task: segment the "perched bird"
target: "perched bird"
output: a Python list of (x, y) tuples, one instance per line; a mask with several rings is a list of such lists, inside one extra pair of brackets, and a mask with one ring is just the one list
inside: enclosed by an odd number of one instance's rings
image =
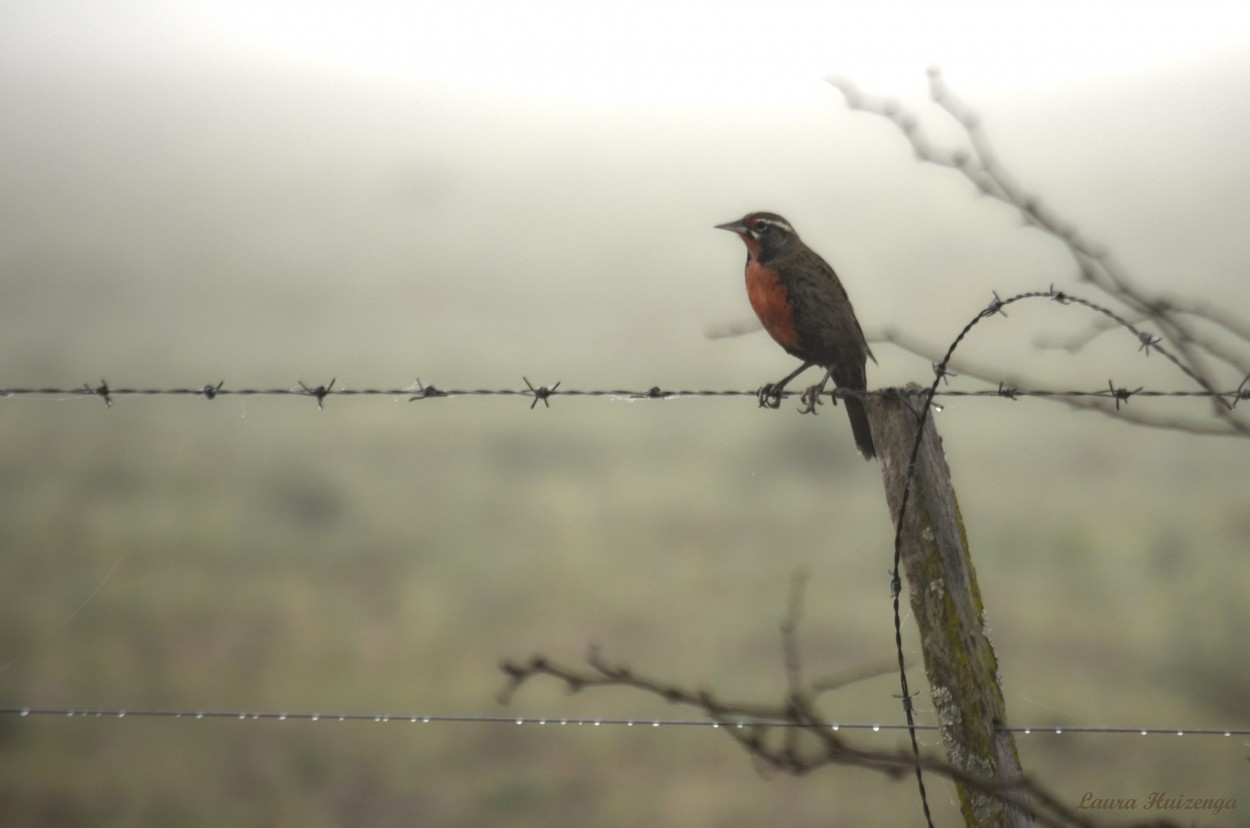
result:
[[(839, 389), (866, 390), (866, 362), (873, 357), (846, 292), (832, 267), (802, 241), (791, 225), (782, 216), (768, 212), (752, 212), (737, 221), (715, 226), (738, 234), (747, 247), (745, 278), (748, 298), (764, 329), (789, 353), (803, 362), (801, 366), (779, 382), (765, 385), (759, 391), (760, 405), (777, 408), (785, 385), (814, 364), (826, 368), (825, 378), (803, 394), (804, 412), (813, 412), (830, 378)], [(861, 398), (847, 396), (844, 401), (857, 447), (866, 460), (876, 456), (872, 434)]]

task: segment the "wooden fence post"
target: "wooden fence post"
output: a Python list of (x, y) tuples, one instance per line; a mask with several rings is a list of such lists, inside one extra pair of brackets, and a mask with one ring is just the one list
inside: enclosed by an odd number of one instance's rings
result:
[[(974, 775), (1008, 783), (1022, 776), (1013, 735), (998, 729), (1006, 724), (1006, 709), (998, 677), (997, 659), (986, 632), (988, 626), (961, 516), (932, 415), (925, 420), (925, 433), (916, 461), (901, 539), (901, 569), (905, 573), (911, 607), (918, 626), (931, 696), (948, 762)], [(924, 396), (870, 396), (865, 400), (881, 465), (887, 502), (897, 531), (899, 510)], [(1033, 826), (1031, 813), (957, 784), (962, 813), (968, 826)]]

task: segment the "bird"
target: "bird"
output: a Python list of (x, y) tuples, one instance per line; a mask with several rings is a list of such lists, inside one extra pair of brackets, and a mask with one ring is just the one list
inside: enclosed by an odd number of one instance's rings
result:
[[(875, 361), (847, 294), (835, 271), (822, 257), (805, 244), (788, 221), (774, 212), (751, 212), (738, 220), (714, 226), (737, 234), (746, 245), (745, 280), (748, 299), (765, 330), (787, 352), (801, 361), (800, 367), (778, 382), (764, 385), (757, 391), (761, 407), (779, 408), (782, 391), (789, 382), (809, 367), (820, 366), (827, 370), (822, 382), (807, 389), (802, 397), (804, 413), (813, 413), (830, 378), (836, 387), (852, 391), (865, 391), (867, 359)], [(866, 461), (877, 456), (862, 397), (846, 396), (844, 400), (856, 446)]]

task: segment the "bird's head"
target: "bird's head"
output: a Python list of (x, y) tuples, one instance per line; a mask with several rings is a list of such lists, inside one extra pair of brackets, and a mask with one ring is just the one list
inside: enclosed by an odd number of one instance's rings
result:
[(791, 242), (798, 240), (798, 236), (788, 221), (778, 214), (769, 212), (753, 212), (736, 221), (718, 225), (714, 228), (727, 230), (738, 234), (743, 240), (752, 254), (771, 254), (779, 252)]

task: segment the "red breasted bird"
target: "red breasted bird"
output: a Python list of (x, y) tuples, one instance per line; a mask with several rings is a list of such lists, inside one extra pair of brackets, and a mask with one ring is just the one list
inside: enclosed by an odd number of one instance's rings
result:
[[(841, 389), (866, 390), (866, 363), (872, 354), (847, 295), (833, 268), (802, 241), (791, 225), (782, 216), (768, 212), (753, 212), (734, 222), (715, 226), (739, 234), (748, 249), (745, 276), (748, 298), (763, 327), (786, 351), (803, 362), (800, 367), (779, 382), (764, 385), (759, 391), (760, 404), (779, 408), (781, 391), (797, 375), (815, 364), (827, 370), (820, 384), (803, 393), (804, 411), (813, 413), (829, 378)], [(844, 401), (857, 447), (866, 460), (876, 456), (870, 427), (861, 398), (847, 396)]]

